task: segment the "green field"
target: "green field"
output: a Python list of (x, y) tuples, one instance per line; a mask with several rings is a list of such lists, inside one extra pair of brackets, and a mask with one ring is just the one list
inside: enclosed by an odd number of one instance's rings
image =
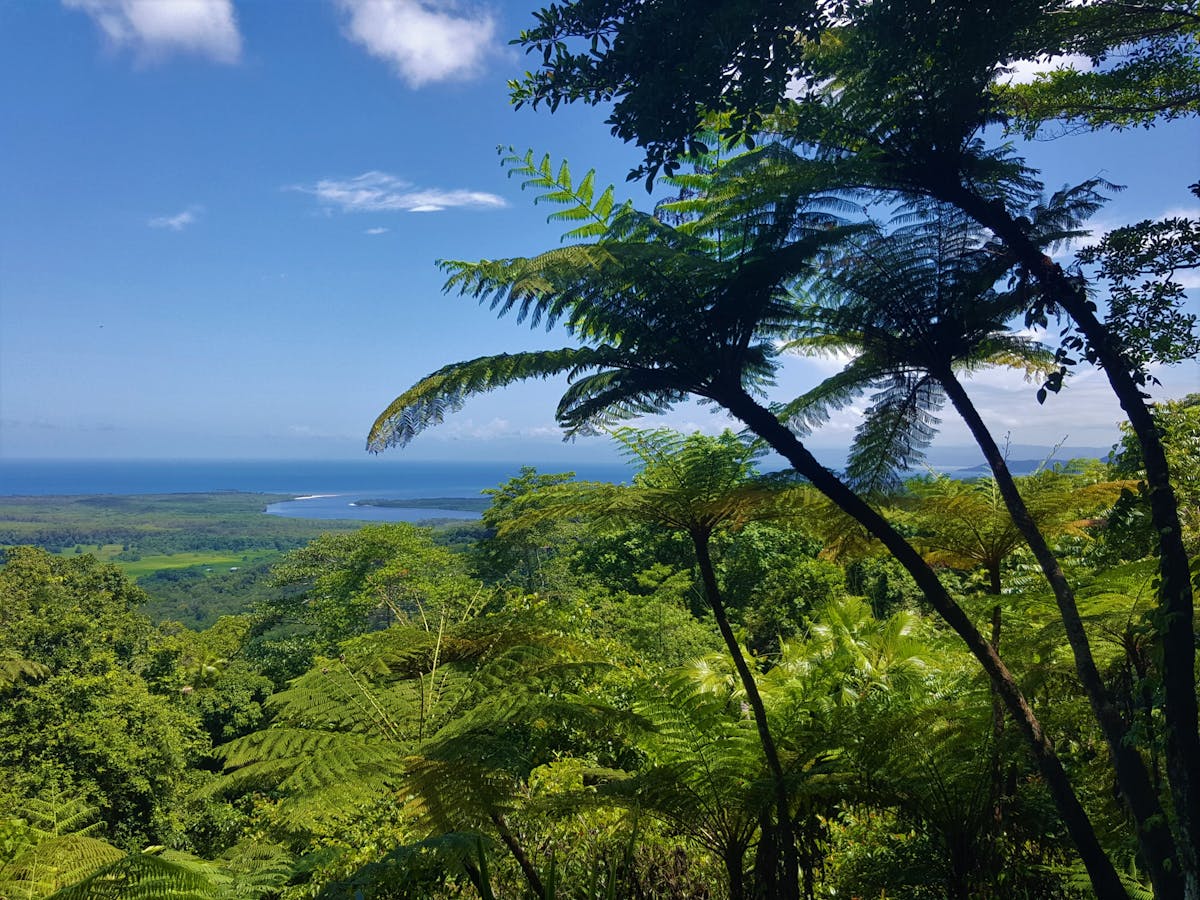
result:
[(232, 571), (248, 565), (269, 560), (280, 556), (279, 551), (257, 551), (241, 554), (210, 552), (192, 552), (173, 554), (161, 554), (145, 556), (135, 561), (122, 559), (116, 556), (106, 557), (102, 554), (97, 554), (102, 558), (107, 558), (120, 568), (127, 577), (135, 579), (155, 572), (173, 569), (182, 569), (202, 566), (215, 572), (222, 571)]

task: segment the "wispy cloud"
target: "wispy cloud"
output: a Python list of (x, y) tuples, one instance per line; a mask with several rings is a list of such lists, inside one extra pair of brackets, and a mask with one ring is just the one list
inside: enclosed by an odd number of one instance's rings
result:
[(462, 189), (448, 190), (432, 188), (421, 188), (388, 173), (371, 171), (350, 179), (323, 179), (312, 185), (293, 185), (292, 189), (313, 195), (325, 206), (348, 212), (386, 212), (390, 211), (435, 212), (454, 207), (481, 208), (501, 208), (507, 205), (503, 198), (489, 193)]
[(90, 16), (114, 47), (131, 49), (142, 61), (152, 61), (178, 52), (198, 54), (222, 63), (235, 63), (241, 55), (241, 36), (238, 30), (232, 0), (61, 0), (66, 8), (79, 10)]
[(455, 4), (431, 3), (426, 0), (337, 0), (346, 15), (345, 32), (350, 39), (364, 47), (370, 54), (389, 63), (400, 77), (414, 88), (433, 82), (466, 78), (476, 73), (487, 55), (492, 52), (496, 26), (492, 16), (481, 10), (456, 14), (445, 10)]
[(179, 232), (196, 222), (202, 209), (193, 206), (173, 215), (167, 215), (154, 217), (148, 220), (147, 224), (152, 228), (169, 230)]
[(374, 236), (377, 235), (381, 235), (388, 232), (390, 230), (385, 227), (374, 227), (363, 230), (365, 234)]

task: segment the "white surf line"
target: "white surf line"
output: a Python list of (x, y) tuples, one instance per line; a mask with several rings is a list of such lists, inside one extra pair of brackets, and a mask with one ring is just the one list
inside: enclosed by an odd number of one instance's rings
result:
[(294, 496), (293, 501), (298, 501), (316, 499), (320, 499), (336, 497), (341, 495), (335, 494), (313, 494), (311, 495), (307, 495), (295, 497)]

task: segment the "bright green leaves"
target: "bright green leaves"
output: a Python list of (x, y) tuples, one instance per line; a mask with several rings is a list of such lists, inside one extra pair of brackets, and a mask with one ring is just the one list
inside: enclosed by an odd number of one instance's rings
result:
[(501, 162), (508, 170), (509, 176), (523, 177), (522, 188), (538, 190), (534, 203), (551, 203), (565, 208), (551, 214), (548, 218), (553, 222), (577, 223), (563, 234), (563, 240), (590, 240), (603, 237), (617, 215), (632, 209), (631, 201), (615, 204), (615, 188), (609, 184), (597, 197), (595, 190), (595, 170), (589, 170), (577, 184), (573, 180), (567, 161), (562, 161), (555, 173), (549, 154), (536, 163), (532, 149), (523, 156), (516, 155), (510, 147)]

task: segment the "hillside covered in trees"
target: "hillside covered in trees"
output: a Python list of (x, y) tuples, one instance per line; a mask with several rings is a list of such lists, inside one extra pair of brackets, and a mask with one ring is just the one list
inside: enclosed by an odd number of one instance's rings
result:
[[(629, 431), (617, 434), (641, 470), (627, 486), (525, 470), (492, 492), (484, 536), (459, 553), (439, 546), (432, 531), (401, 523), (325, 535), (282, 558), (253, 608), (198, 632), (142, 615), (147, 595), (106, 562), (10, 548), (0, 578), (3, 595), (0, 726), (3, 812), (0, 894), (7, 897), (754, 897), (783, 895), (789, 837), (801, 896), (1087, 896), (1087, 879), (1045, 784), (987, 678), (899, 563), (803, 481), (755, 470), (756, 448), (736, 437)], [(1137, 848), (1125, 799), (1114, 791), (1106, 745), (1077, 680), (1053, 598), (990, 478), (967, 482), (929, 476), (910, 480), (879, 501), (887, 519), (905, 534), (1013, 669), (1110, 853), (1135, 889)], [(1125, 452), (1108, 464), (1048, 469), (1016, 483), (1071, 580), (1104, 683), (1159, 791), (1166, 788), (1163, 728), (1150, 632), (1154, 576), (1138, 463)], [(1200, 405), (1175, 403), (1159, 411), (1180, 464), (1193, 472)]]

